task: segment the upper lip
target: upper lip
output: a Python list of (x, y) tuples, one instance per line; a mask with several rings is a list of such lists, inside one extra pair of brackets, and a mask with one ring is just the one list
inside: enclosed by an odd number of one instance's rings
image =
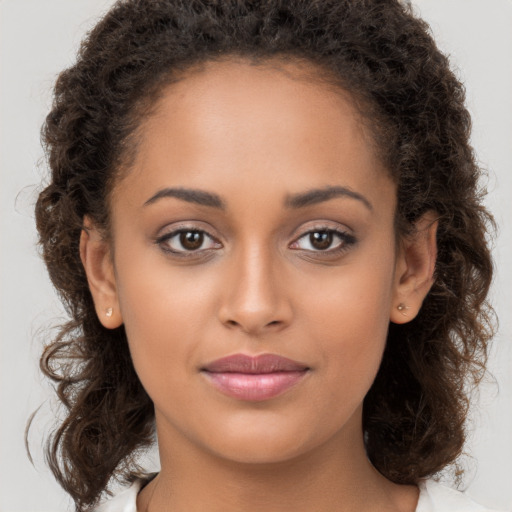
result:
[(253, 374), (271, 373), (289, 371), (302, 371), (308, 369), (307, 366), (299, 362), (274, 354), (264, 354), (257, 356), (250, 356), (243, 354), (236, 354), (213, 361), (200, 369), (202, 370), (217, 373), (223, 373), (227, 372)]

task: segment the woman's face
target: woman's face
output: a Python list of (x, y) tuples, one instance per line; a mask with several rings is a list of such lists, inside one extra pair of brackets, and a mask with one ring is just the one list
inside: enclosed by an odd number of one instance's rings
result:
[[(116, 187), (112, 199), (114, 289), (120, 321), (124, 322), (135, 369), (155, 406), (160, 445), (180, 443), (231, 460), (246, 462), (284, 461), (331, 442), (362, 443), (361, 420), (362, 402), (379, 368), (392, 308), (396, 308), (400, 258), (396, 253), (394, 226), (395, 186), (374, 153), (349, 96), (300, 77), (295, 65), (285, 63), (280, 68), (229, 61), (211, 64), (165, 90), (152, 116), (141, 126), (138, 152), (132, 168)], [(253, 357), (264, 354), (282, 356), (298, 363), (290, 367), (257, 366), (213, 365), (214, 361), (237, 354)]]

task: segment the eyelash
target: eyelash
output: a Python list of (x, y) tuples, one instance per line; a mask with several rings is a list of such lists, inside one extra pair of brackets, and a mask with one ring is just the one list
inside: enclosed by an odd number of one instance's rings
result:
[[(204, 253), (223, 247), (219, 241), (204, 230), (195, 228), (180, 228), (155, 239), (155, 244), (159, 246), (164, 252), (183, 258), (197, 257), (200, 253)], [(338, 255), (348, 250), (348, 248), (356, 243), (356, 238), (352, 235), (344, 231), (332, 228), (324, 227), (319, 227), (307, 231), (297, 238), (291, 245), (297, 244), (301, 240), (315, 233), (326, 233), (338, 238), (339, 242), (338, 246), (333, 249), (328, 249), (324, 250), (318, 249), (306, 249), (304, 251), (321, 256), (333, 256)], [(176, 250), (165, 246), (174, 238), (184, 234), (191, 234), (189, 233), (199, 234), (205, 238), (209, 239), (217, 246), (212, 248), (189, 250), (185, 249), (181, 250)], [(300, 248), (296, 248), (290, 247), (294, 250), (301, 250)]]
[(213, 241), (216, 245), (220, 247), (222, 244), (204, 230), (195, 228), (180, 228), (165, 234), (157, 238), (155, 242), (164, 252), (169, 253), (178, 257), (186, 258), (189, 257), (197, 257), (198, 253), (201, 252), (214, 250), (218, 247), (203, 249), (189, 250), (185, 249), (181, 250), (176, 250), (169, 248), (168, 244), (174, 238), (180, 235), (193, 233), (202, 235), (204, 238), (208, 238)]
[[(333, 256), (338, 255), (348, 250), (353, 245), (356, 243), (356, 238), (352, 235), (344, 231), (337, 229), (326, 227), (317, 227), (309, 230), (304, 233), (293, 242), (292, 245), (297, 244), (298, 241), (303, 239), (306, 237), (316, 233), (320, 233), (329, 234), (334, 237), (338, 238), (339, 242), (338, 246), (332, 249), (323, 250), (319, 249), (311, 249), (306, 251), (316, 254), (315, 255)], [(299, 248), (293, 250), (301, 250)]]

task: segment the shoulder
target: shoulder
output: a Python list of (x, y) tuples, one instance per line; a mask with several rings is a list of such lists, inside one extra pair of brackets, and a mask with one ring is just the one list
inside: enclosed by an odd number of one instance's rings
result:
[(478, 504), (472, 500), (465, 494), (431, 480), (425, 480), (419, 483), (420, 494), (416, 512), (498, 512)]
[(136, 507), (136, 502), (138, 493), (145, 482), (141, 479), (137, 479), (128, 487), (117, 493), (114, 497), (94, 508), (91, 512), (137, 512)]

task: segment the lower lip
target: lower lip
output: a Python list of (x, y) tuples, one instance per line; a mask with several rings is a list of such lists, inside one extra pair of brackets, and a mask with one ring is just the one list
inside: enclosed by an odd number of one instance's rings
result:
[(291, 371), (260, 374), (232, 373), (216, 373), (205, 371), (202, 372), (208, 379), (210, 383), (222, 393), (228, 396), (242, 400), (251, 401), (263, 401), (278, 396), (294, 386), (302, 380), (308, 371), (307, 369), (302, 371)]

